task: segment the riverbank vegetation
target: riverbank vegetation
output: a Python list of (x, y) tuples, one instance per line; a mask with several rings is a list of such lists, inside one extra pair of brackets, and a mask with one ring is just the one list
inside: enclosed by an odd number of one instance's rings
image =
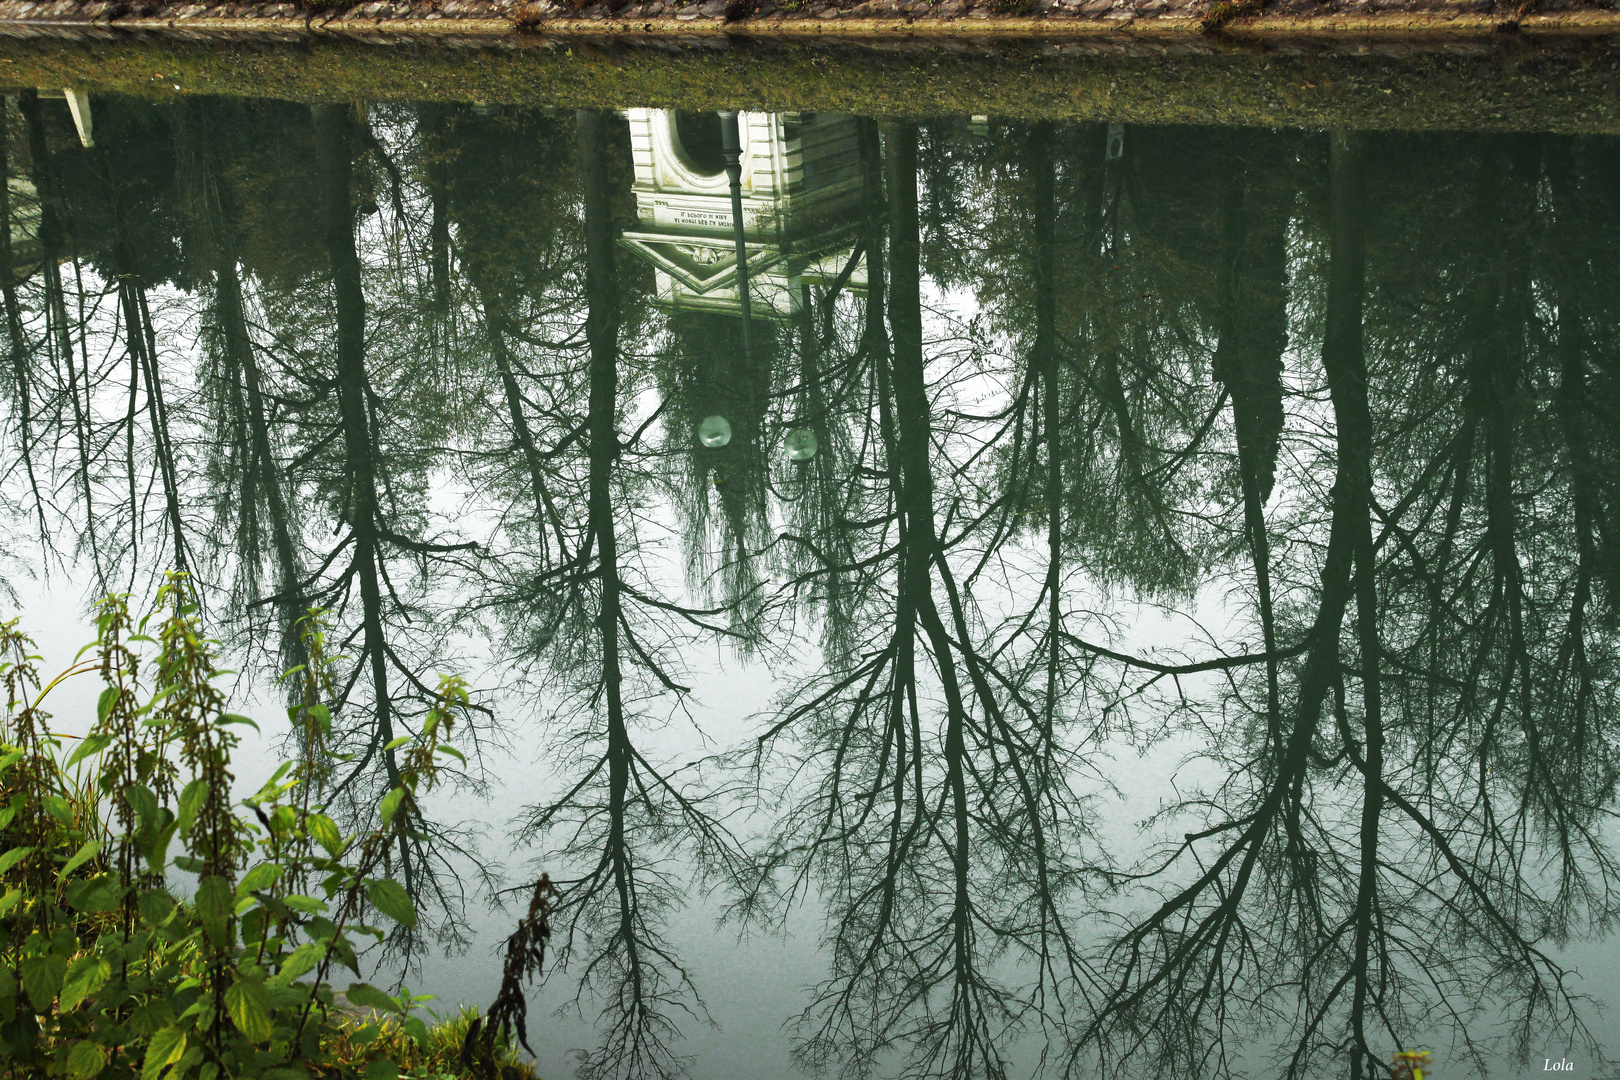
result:
[(0, 36), (0, 67), (9, 86), (74, 87), (172, 104), (185, 97), (252, 95), (303, 103), (355, 100), (384, 103), (480, 101), (522, 107), (798, 110), (925, 118), (976, 114), (1062, 122), (1107, 122), (1160, 125), (1222, 122), (1248, 126), (1403, 131), (1529, 131), (1620, 134), (1620, 64), (1611, 38), (1598, 33), (1326, 36), (1161, 40), (1120, 30), (1063, 40), (1004, 38), (933, 41), (899, 37), (878, 43), (825, 38), (795, 41), (686, 35), (554, 33), (505, 40), (381, 31), (368, 38), (364, 22), (350, 34), (293, 32), (291, 41), (206, 31), (60, 37), (18, 26), (16, 36)]
[[(510, 1080), (533, 1075), (501, 1031), (481, 1041), (476, 1011), (428, 1024), (411, 1010), (422, 1000), (395, 995), (361, 978), (369, 955), (415, 933), (419, 918), (411, 897), (395, 877), (402, 851), (423, 842), (417, 802), (460, 755), (447, 741), (467, 695), (459, 679), (445, 678), (417, 735), (401, 737), (398, 779), (375, 807), (358, 815), (335, 810), (329, 780), (330, 686), (318, 613), (297, 624), (307, 663), (289, 673), (295, 703), (288, 710), (299, 754), (240, 805), (234, 800), (230, 753), (247, 718), (227, 712), (215, 644), (206, 638), (190, 581), (175, 574), (160, 589), (154, 610), (136, 621), (123, 596), (108, 597), (97, 606), (98, 636), (72, 667), (45, 681), (32, 642), (13, 620), (0, 628), (0, 676), (6, 695), (0, 766), (0, 1076), (177, 1080), (248, 1077), (276, 1080), (463, 1076)], [(96, 716), (80, 738), (53, 733), (46, 699), (66, 683), (98, 681)]]

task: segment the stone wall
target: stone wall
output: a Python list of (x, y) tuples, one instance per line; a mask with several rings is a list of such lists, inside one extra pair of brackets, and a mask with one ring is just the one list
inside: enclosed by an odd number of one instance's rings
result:
[(525, 30), (649, 33), (875, 34), (1019, 32), (1041, 34), (1127, 29), (1133, 32), (1206, 33), (1217, 30), (1354, 32), (1507, 29), (1603, 30), (1620, 28), (1620, 0), (627, 0), (370, 0), (356, 5), (323, 0), (269, 3), (198, 3), (151, 0), (0, 0), (0, 24), (261, 28), (398, 29), (502, 33)]

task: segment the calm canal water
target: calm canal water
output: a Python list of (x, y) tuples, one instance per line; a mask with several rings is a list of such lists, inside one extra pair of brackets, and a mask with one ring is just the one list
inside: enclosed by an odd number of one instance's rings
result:
[[(743, 235), (734, 229), (724, 118), (708, 111), (531, 109), (495, 104), (340, 104), (23, 91), (8, 98), (4, 569), (15, 603), (60, 668), (90, 633), (84, 606), (107, 590), (149, 596), (164, 572), (191, 573), (256, 715), (278, 716), (276, 674), (303, 659), (292, 621), (320, 606), (338, 641), (334, 748), (348, 811), (364, 814), (383, 789), (391, 737), (412, 731), (441, 672), (464, 672), (476, 691), (460, 732), (468, 769), (432, 806), (436, 838), (417, 869), (430, 928), (407, 948), (411, 987), (487, 1005), (508, 917), (485, 902), (548, 871), (564, 888), (550, 981), (535, 993), (531, 1032), (543, 1076), (745, 1078), (820, 1066), (840, 1076), (1383, 1076), (1396, 1049), (1431, 1047), (1439, 1076), (1602, 1075), (1620, 1029), (1581, 995), (1620, 998), (1608, 928), (1620, 907), (1614, 814), (1620, 768), (1620, 139), (1597, 136), (1282, 130), (744, 112), (737, 122)], [(280, 737), (269, 721), (237, 771), (262, 778)]]

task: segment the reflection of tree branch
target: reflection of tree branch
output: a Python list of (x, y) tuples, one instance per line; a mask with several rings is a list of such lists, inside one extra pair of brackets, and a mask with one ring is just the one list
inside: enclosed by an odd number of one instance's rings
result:
[(1085, 651), (1112, 659), (1131, 666), (1163, 674), (1180, 675), (1216, 670), (1224, 670), (1287, 659), (1300, 655), (1310, 648), (1311, 643), (1309, 639), (1292, 646), (1272, 652), (1222, 657), (1180, 665), (1166, 665), (1095, 645), (1066, 632), (1060, 632), (1061, 637)]

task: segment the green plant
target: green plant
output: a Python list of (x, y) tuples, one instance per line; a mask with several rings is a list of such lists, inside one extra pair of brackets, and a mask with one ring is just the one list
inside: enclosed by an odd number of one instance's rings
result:
[[(459, 1077), (468, 1072), (463, 1049), (471, 1032), (475, 1038), (481, 1019), (476, 1009), (467, 1006), (444, 1018), (430, 1012), (434, 1022), (425, 1024), (420, 1018), (394, 1015), (372, 1017), (340, 1015), (328, 1029), (322, 1045), (337, 1071), (365, 1072), (368, 1063), (382, 1058), (393, 1062), (404, 1076), (429, 1080), (446, 1077)], [(520, 1061), (515, 1048), (504, 1038), (495, 1039), (493, 1059), (501, 1076), (507, 1080), (535, 1080), (533, 1068)]]
[(1206, 33), (1215, 33), (1235, 20), (1260, 15), (1263, 10), (1263, 0), (1216, 0), (1205, 12), (1201, 19), (1201, 29)]
[[(304, 700), (290, 711), (303, 751), (239, 807), (231, 804), (233, 727), (252, 722), (227, 712), (213, 643), (203, 635), (189, 580), (176, 574), (161, 589), (153, 613), (134, 625), (124, 596), (98, 604), (95, 653), (42, 687), (33, 643), (13, 621), (0, 626), (0, 674), (8, 704), (0, 738), (0, 989), (0, 1076), (180, 1080), (237, 1077), (289, 1080), (315, 1075), (390, 1080), (403, 1068), (458, 1072), (453, 1051), (473, 1020), (468, 1013), (431, 1028), (408, 1012), (420, 999), (400, 998), (360, 980), (359, 947), (387, 935), (374, 915), (408, 930), (418, 917), (410, 897), (387, 873), (388, 854), (400, 839), (416, 840), (417, 796), (434, 785), (441, 756), (461, 757), (443, 742), (468, 696), (460, 678), (444, 678), (419, 736), (397, 739), (390, 750), (406, 745), (397, 784), (381, 799), (371, 828), (346, 836), (324, 811), (323, 742), (331, 724), (320, 614), (313, 611), (300, 627), (312, 662), (300, 671)], [(91, 676), (102, 681), (95, 724), (72, 751), (47, 729), (42, 702), (64, 680)], [(365, 1021), (340, 1012), (332, 978), (340, 967), (356, 976), (342, 993), (348, 1006), (373, 1011)], [(189, 898), (170, 885), (174, 870), (197, 876)]]

